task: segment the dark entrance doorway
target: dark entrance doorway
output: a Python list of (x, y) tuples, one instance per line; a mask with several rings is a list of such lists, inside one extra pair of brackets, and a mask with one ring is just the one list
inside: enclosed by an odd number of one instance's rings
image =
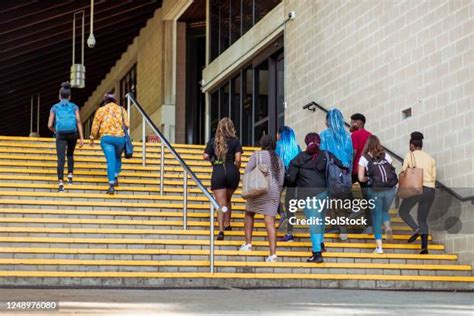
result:
[(279, 127), (284, 124), (284, 60), (283, 39), (280, 39), (253, 59), (250, 64), (246, 65), (229, 80), (224, 82), (219, 88), (211, 93), (210, 103), (211, 127), (211, 137), (215, 132), (219, 119), (228, 116), (233, 120), (239, 137), (244, 145), (257, 145), (261, 136), (266, 134), (275, 135)]
[(188, 25), (187, 30), (186, 53), (186, 95), (185, 118), (185, 142), (189, 144), (201, 144), (205, 143), (205, 94), (201, 92), (201, 87), (200, 83), (202, 78), (202, 72), (205, 67), (206, 42), (205, 35), (205, 28), (199, 27), (199, 28)]

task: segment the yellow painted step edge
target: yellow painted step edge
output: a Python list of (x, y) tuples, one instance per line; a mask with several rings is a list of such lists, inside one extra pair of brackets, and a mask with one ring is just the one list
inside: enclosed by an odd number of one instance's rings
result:
[[(58, 167), (56, 162), (15, 161), (10, 161), (0, 160), (0, 166), (17, 167), (33, 167), (54, 168)], [(149, 166), (135, 165), (131, 165), (124, 163), (121, 170), (158, 171), (160, 171), (159, 166)], [(75, 166), (75, 170), (82, 169), (106, 169), (105, 163), (97, 163), (95, 164), (91, 163), (87, 164), (81, 163), (77, 163)], [(212, 169), (211, 170), (211, 166), (207, 167), (201, 166), (190, 165), (192, 171), (196, 173), (210, 173)], [(166, 165), (174, 165), (178, 166), (180, 164), (176, 162), (171, 162)], [(175, 172), (182, 171), (181, 166)]]
[[(57, 157), (52, 155), (48, 156), (42, 155), (38, 156), (30, 155), (32, 156), (12, 155), (8, 155), (0, 154), (0, 161), (4, 164), (11, 162), (20, 161), (26, 161), (31, 162), (32, 166), (34, 163), (31, 161), (40, 161), (42, 165), (49, 165), (53, 162), (54, 166), (57, 162)], [(78, 156), (80, 157), (75, 157), (75, 162), (78, 162), (77, 166), (90, 166), (90, 168), (95, 168), (100, 167), (104, 168), (106, 163), (105, 158), (92, 158), (82, 157)], [(210, 162), (201, 160), (201, 161), (194, 160), (190, 161), (189, 160), (185, 162), (190, 166), (202, 167), (206, 167), (211, 168)], [(136, 165), (133, 167), (137, 168), (142, 167), (142, 159), (135, 159), (123, 160), (124, 166)], [(160, 165), (160, 159), (147, 159), (146, 164), (148, 164), (142, 168), (155, 168), (151, 166), (156, 166)], [(164, 164), (171, 165), (180, 165), (179, 161), (172, 159), (166, 159)], [(242, 163), (242, 168), (245, 168), (245, 163)]]
[[(7, 188), (22, 189), (26, 188), (31, 189), (44, 189), (57, 190), (57, 184), (27, 183), (0, 183), (0, 188)], [(135, 187), (131, 186), (120, 186), (115, 188), (116, 192), (120, 194), (120, 192), (126, 191), (137, 192), (150, 192), (159, 193), (160, 191), (159, 184), (155, 184), (152, 186)], [(72, 185), (67, 185), (66, 188), (68, 191), (71, 190), (105, 191), (108, 189), (108, 185), (82, 185), (74, 184)], [(164, 192), (177, 193), (182, 193), (184, 189), (180, 188), (176, 188), (164, 187), (163, 190)], [(199, 194), (203, 194), (201, 190), (197, 188), (192, 188), (188, 189), (189, 193)], [(241, 189), (235, 191), (235, 195), (237, 196), (241, 193)], [(75, 183), (79, 182), (76, 178)]]
[[(27, 181), (36, 181), (49, 182), (56, 183), (58, 177), (54, 176), (37, 176), (29, 175), (25, 176), (21, 175), (0, 175), (0, 180)], [(145, 179), (135, 179), (121, 178), (120, 181), (121, 184), (138, 184), (150, 186), (159, 186), (159, 175), (155, 175), (153, 180)], [(183, 181), (181, 177), (165, 174), (164, 186), (183, 186)], [(104, 179), (99, 178), (85, 177), (74, 177), (74, 182), (77, 183), (101, 183), (105, 181), (105, 173), (103, 173)], [(206, 186), (210, 186), (210, 181), (201, 179), (201, 182)], [(196, 187), (196, 185), (194, 181), (188, 181), (188, 186)], [(178, 180), (167, 180), (170, 178), (175, 179), (180, 179)]]
[[(126, 229), (104, 228), (71, 228), (49, 227), (15, 227), (8, 226), (4, 227), (0, 227), (0, 233), (7, 233), (11, 232), (24, 233), (47, 233), (56, 234), (72, 233), (95, 234), (123, 234), (162, 235), (190, 235), (209, 236), (210, 232), (209, 230), (200, 230), (196, 229), (190, 230), (186, 230), (168, 229), (164, 230), (156, 229)], [(348, 239), (368, 239), (373, 240), (373, 235), (365, 234), (347, 234)], [(226, 232), (226, 236), (244, 236), (244, 232), (242, 231), (233, 230)], [(393, 240), (406, 240), (411, 235), (401, 235), (393, 234)], [(268, 234), (264, 231), (253, 231), (253, 237), (266, 237)], [(309, 238), (309, 233), (294, 232), (294, 236), (298, 238)], [(325, 233), (325, 238), (339, 238), (339, 234), (331, 233)], [(277, 236), (283, 236), (286, 232), (278, 232)], [(215, 231), (216, 236), (219, 231)]]
[[(143, 200), (178, 201), (182, 201), (184, 197), (177, 195), (161, 195), (155, 194), (151, 195), (127, 194), (123, 194), (107, 195), (105, 192), (101, 194), (89, 193), (73, 193), (69, 192), (65, 193), (51, 192), (23, 191), (0, 191), (0, 196), (8, 196), (37, 197), (72, 198), (93, 199), (122, 200), (126, 199)], [(206, 197), (202, 196), (197, 197), (189, 196), (187, 201), (198, 201), (207, 202), (209, 201)], [(233, 203), (244, 203), (245, 199), (240, 198), (233, 199)]]
[[(53, 214), (76, 215), (95, 215), (118, 216), (126, 216), (149, 217), (174, 216), (182, 216), (182, 211), (175, 212), (165, 211), (156, 212), (152, 211), (131, 211), (105, 210), (68, 210), (46, 209), (36, 209), (14, 208), (0, 208), (0, 214), (4, 213), (13, 214)], [(209, 217), (209, 213), (188, 212), (188, 217)], [(244, 214), (240, 212), (232, 212), (232, 218), (244, 218)], [(245, 208), (233, 206), (233, 211), (238, 211), (245, 210)], [(256, 214), (254, 218), (262, 219), (264, 215)], [(398, 214), (395, 209), (389, 212), (394, 215)], [(161, 204), (156, 204), (159, 209)], [(188, 206), (188, 211), (193, 209)], [(169, 204), (163, 204), (166, 206)]]
[[(0, 140), (14, 141), (35, 142), (39, 142), (54, 143), (55, 139), (51, 137), (38, 137), (16, 136), (0, 136)], [(195, 148), (204, 149), (205, 145), (195, 144), (182, 144), (176, 143), (171, 146), (178, 148)], [(146, 142), (148, 147), (159, 147), (162, 145), (159, 143), (154, 143), (150, 142), (150, 143)], [(243, 149), (254, 150), (258, 149), (257, 147), (243, 146)], [(133, 142), (134, 145), (141, 146), (141, 142)]]
[[(188, 256), (195, 255), (200, 255), (209, 256), (209, 250), (187, 249), (131, 249), (109, 248), (40, 248), (18, 247), (0, 247), (0, 253), (36, 253), (77, 254), (113, 254), (136, 255), (184, 255)], [(425, 255), (410, 253), (393, 253), (375, 254), (371, 252), (367, 253), (353, 252), (325, 252), (322, 257), (335, 258), (348, 258), (371, 259), (390, 259), (413, 260), (458, 260), (457, 254), (425, 254)], [(215, 249), (215, 256), (235, 256), (244, 257), (248, 256), (257, 257), (264, 257), (268, 256), (268, 251), (250, 251), (244, 252), (236, 250), (223, 250)], [(297, 251), (277, 251), (277, 255), (283, 257), (308, 257), (309, 252)]]
[[(129, 225), (158, 226), (182, 226), (184, 222), (180, 221), (158, 220), (125, 220), (99, 219), (53, 218), (40, 218), (34, 217), (28, 218), (20, 217), (0, 217), (0, 223), (52, 223), (75, 224), (89, 224), (93, 225), (97, 224), (112, 225)], [(209, 222), (203, 221), (195, 221), (197, 222), (188, 221), (186, 225), (193, 227), (198, 227), (202, 226), (206, 227), (210, 226)], [(401, 230), (406, 230), (404, 226), (400, 226), (392, 225), (392, 229), (396, 231)], [(244, 227), (244, 222), (235, 222), (231, 224), (234, 227)], [(263, 222), (257, 223), (256, 222), (253, 227), (261, 228), (266, 226)], [(295, 228), (307, 228), (307, 226), (299, 225), (294, 225)], [(215, 223), (216, 228), (219, 223)]]
[(361, 275), (355, 274), (308, 274), (276, 273), (183, 273), (143, 272), (70, 272), (48, 271), (0, 271), (0, 277), (59, 277), (82, 278), (171, 278), (194, 279), (198, 278), (211, 279), (292, 279), (335, 280), (369, 280), (392, 281), (417, 281), (424, 282), (428, 281), (437, 282), (474, 282), (474, 277), (458, 276), (426, 276), (404, 275), (375, 275), (365, 274)]
[[(62, 237), (58, 238), (52, 237), (0, 237), (0, 243), (69, 243), (74, 244), (78, 243), (91, 244), (138, 244), (161, 245), (178, 245), (201, 246), (209, 246), (209, 240), (165, 239), (130, 238), (66, 238)], [(326, 245), (331, 248), (359, 248), (370, 249), (374, 248), (374, 243), (358, 243), (354, 242), (348, 243), (340, 242), (336, 243), (332, 242), (327, 242)], [(419, 249), (419, 245), (413, 244), (396, 244), (384, 243), (384, 248), (389, 249)], [(290, 243), (279, 242), (277, 245), (287, 247), (311, 247), (311, 242), (295, 242), (297, 241)], [(218, 246), (240, 246), (243, 242), (238, 240), (232, 241), (217, 241), (214, 243)], [(251, 244), (255, 246), (267, 246), (269, 242), (263, 241), (255, 241)], [(444, 245), (429, 245), (429, 249), (434, 250), (444, 250)]]
[[(398, 264), (376, 263), (328, 263), (326, 262), (318, 264), (302, 262), (275, 262), (271, 263), (263, 262), (221, 261), (215, 261), (215, 267), (259, 267), (266, 268), (270, 267), (279, 268), (331, 268), (354, 269), (384, 269), (407, 270), (426, 270), (449, 271), (471, 271), (472, 267), (469, 265), (450, 265), (428, 264), (421, 265), (417, 264)], [(90, 265), (105, 266), (176, 266), (199, 267), (206, 267), (210, 266), (210, 262), (205, 260), (199, 261), (163, 260), (164, 261), (128, 260), (94, 260), (72, 259), (0, 259), (0, 265), (71, 265), (86, 266)]]
[[(93, 201), (77, 201), (55, 200), (34, 200), (18, 199), (20, 200), (12, 199), (0, 199), (0, 204), (27, 205), (36, 205), (34, 206), (43, 205), (66, 206), (76, 206), (74, 207), (82, 206), (101, 207), (105, 207), (109, 209), (114, 207), (118, 207), (123, 208), (123, 207), (132, 208), (171, 208), (178, 209), (182, 208), (182, 203), (164, 203), (160, 204), (156, 203), (130, 203), (109, 201), (105, 202)], [(209, 209), (209, 204), (189, 204), (187, 208), (198, 209)]]
[[(5, 154), (22, 154), (30, 156), (41, 156), (45, 155), (50, 156), (54, 159), (56, 159), (56, 152), (55, 148), (48, 148), (44, 149), (40, 148), (22, 148), (24, 147), (16, 148), (12, 147), (4, 146), (0, 143), (0, 153)], [(75, 158), (84, 158), (95, 157), (102, 158), (105, 156), (101, 150), (93, 151), (94, 152), (89, 151), (75, 150)], [(204, 161), (202, 155), (202, 151), (199, 151), (199, 153), (188, 153), (186, 152), (180, 153), (181, 158), (186, 161)], [(146, 153), (146, 159), (159, 159), (162, 155), (159, 153)], [(142, 160), (142, 155), (141, 151), (134, 154), (134, 158)], [(175, 159), (173, 155), (165, 152), (165, 159)], [(250, 157), (248, 156), (243, 156), (241, 160), (244, 162), (248, 161)]]

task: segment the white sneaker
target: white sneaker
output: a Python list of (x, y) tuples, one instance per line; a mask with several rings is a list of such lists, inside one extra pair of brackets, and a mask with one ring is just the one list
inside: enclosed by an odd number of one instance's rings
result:
[(239, 251), (251, 251), (252, 249), (252, 245), (250, 244), (243, 244), (239, 249)]
[(339, 236), (340, 240), (343, 241), (347, 240), (348, 238), (347, 234), (343, 233), (342, 232)]
[(379, 254), (383, 254), (383, 249), (378, 247), (377, 246), (373, 253)]
[(266, 258), (265, 262), (277, 262), (277, 255), (275, 254), (276, 255), (271, 255)]
[(222, 214), (223, 213), (226, 213), (228, 210), (229, 209), (225, 206), (224, 205), (221, 209)]

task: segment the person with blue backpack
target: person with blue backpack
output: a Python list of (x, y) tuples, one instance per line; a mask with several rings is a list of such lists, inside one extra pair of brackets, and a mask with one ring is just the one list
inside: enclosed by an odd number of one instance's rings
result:
[(64, 174), (65, 156), (67, 156), (68, 166), (68, 183), (73, 184), (74, 158), (74, 153), (79, 133), (79, 149), (83, 146), (84, 142), (82, 125), (78, 106), (70, 101), (71, 97), (71, 86), (69, 82), (63, 82), (59, 91), (59, 97), (60, 101), (52, 106), (48, 122), (48, 128), (55, 134), (56, 142), (57, 162), (58, 192), (64, 192)]
[[(326, 118), (327, 128), (320, 133), (321, 141), (320, 149), (333, 154), (339, 161), (342, 165), (342, 169), (335, 163), (333, 159), (328, 159), (327, 172), (327, 177), (328, 193), (330, 198), (339, 199), (345, 199), (351, 197), (352, 181), (351, 171), (353, 158), (353, 147), (351, 137), (348, 131), (345, 130), (344, 123), (344, 119), (342, 114), (337, 108), (333, 108), (328, 111)], [(347, 227), (339, 226), (340, 240), (347, 240)], [(343, 211), (333, 209), (333, 212), (336, 216)]]

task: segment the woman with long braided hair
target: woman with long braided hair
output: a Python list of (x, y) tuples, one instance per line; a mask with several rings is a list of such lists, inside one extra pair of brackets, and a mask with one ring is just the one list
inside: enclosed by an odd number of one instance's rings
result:
[(228, 231), (232, 230), (230, 225), (231, 215), (231, 202), (232, 196), (238, 186), (240, 179), (240, 173), (239, 171), (241, 163), (242, 146), (236, 135), (234, 125), (231, 119), (225, 117), (219, 121), (216, 132), (215, 137), (209, 141), (203, 155), (204, 159), (210, 161), (213, 166), (213, 170), (211, 180), (211, 188), (217, 201), (221, 207), (222, 212), (218, 212), (219, 233), (216, 240), (224, 240), (224, 231)]

